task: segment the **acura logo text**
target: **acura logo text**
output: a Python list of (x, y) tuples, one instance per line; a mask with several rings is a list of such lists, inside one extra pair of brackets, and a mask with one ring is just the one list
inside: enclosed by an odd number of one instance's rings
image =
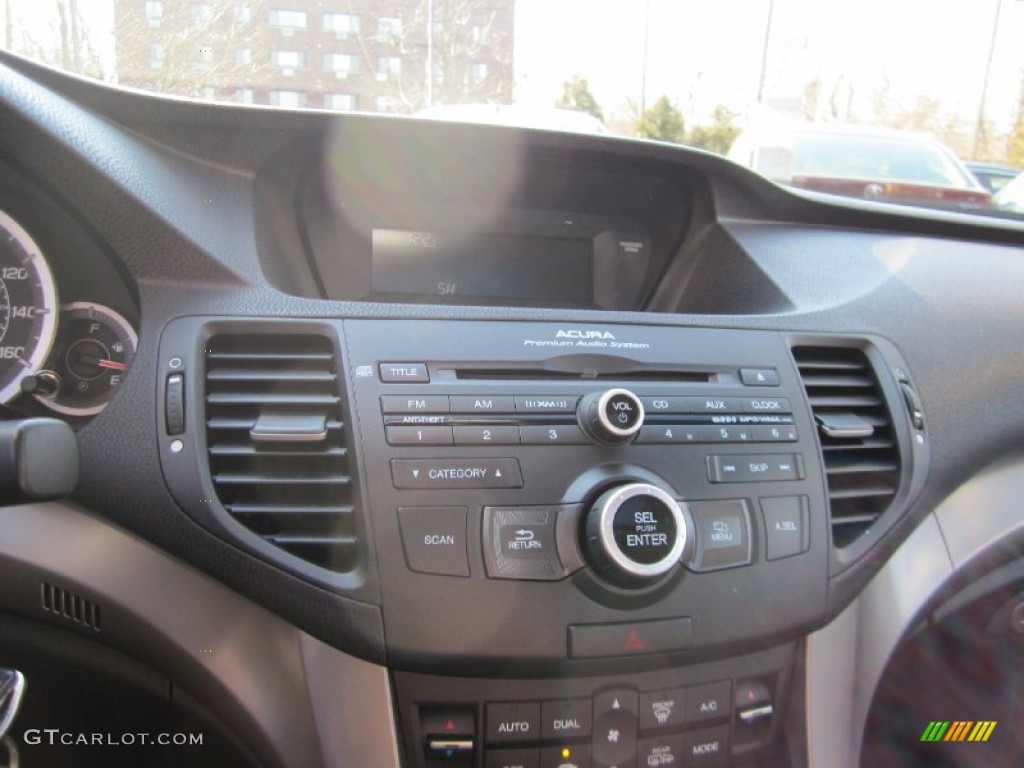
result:
[(586, 339), (594, 339), (613, 340), (616, 338), (612, 333), (604, 331), (587, 331), (572, 329), (567, 330), (558, 330), (556, 333), (556, 338), (563, 339), (575, 339), (579, 340)]

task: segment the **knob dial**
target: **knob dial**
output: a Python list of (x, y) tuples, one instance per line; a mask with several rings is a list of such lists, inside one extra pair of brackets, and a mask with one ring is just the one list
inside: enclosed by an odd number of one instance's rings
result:
[(654, 580), (670, 571), (680, 562), (690, 540), (687, 519), (679, 502), (661, 488), (647, 483), (629, 483), (611, 488), (599, 497), (590, 510), (586, 519), (584, 548), (596, 566), (607, 573), (613, 581), (633, 584)]
[(583, 398), (580, 403), (577, 416), (582, 429), (597, 441), (610, 445), (624, 444), (630, 441), (642, 427), (644, 418), (644, 408), (638, 396), (629, 390), (622, 388), (615, 388), (589, 395)]

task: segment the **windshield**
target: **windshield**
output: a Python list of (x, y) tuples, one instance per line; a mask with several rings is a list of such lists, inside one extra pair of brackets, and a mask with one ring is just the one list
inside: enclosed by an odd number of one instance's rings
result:
[[(977, 210), (997, 209), (987, 189), (961, 162), (972, 161), (998, 166), (1009, 179), (1024, 163), (1024, 0), (868, 0), (855, 4), (824, 0), (718, 0), (711, 2), (577, 0), (4, 0), (1, 4), (3, 46), (10, 51), (113, 84), (197, 99), (276, 107), (388, 113), (633, 137), (683, 144), (726, 155), (757, 170), (764, 126), (858, 125), (914, 132), (914, 141), (827, 143), (821, 136), (800, 141), (790, 159), (793, 173), (820, 173), (877, 182), (900, 180), (955, 187), (972, 193), (940, 201)], [(818, 190), (862, 196), (862, 188)]]

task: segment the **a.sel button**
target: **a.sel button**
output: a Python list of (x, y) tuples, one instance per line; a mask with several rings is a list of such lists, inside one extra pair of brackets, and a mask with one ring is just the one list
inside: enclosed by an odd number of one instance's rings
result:
[(486, 740), (488, 744), (534, 741), (539, 738), (540, 728), (540, 702), (514, 702), (510, 703), (486, 703)]
[(766, 535), (766, 555), (768, 560), (780, 559), (805, 552), (809, 547), (808, 516), (808, 500), (806, 496), (792, 497), (762, 498), (760, 502), (764, 519)]
[(391, 459), (391, 468), (394, 487), (402, 489), (493, 489), (522, 487), (522, 477), (518, 460), (514, 458), (498, 458), (494, 459)]
[(438, 508), (399, 508), (398, 517), (407, 564), (411, 570), (424, 573), (457, 576), (469, 576), (466, 540), (467, 509), (462, 507), (442, 507)]

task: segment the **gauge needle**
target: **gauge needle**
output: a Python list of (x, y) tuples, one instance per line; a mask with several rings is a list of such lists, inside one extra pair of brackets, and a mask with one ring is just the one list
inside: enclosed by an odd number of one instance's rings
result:
[(112, 370), (122, 371), (126, 370), (126, 364), (106, 359), (100, 359), (95, 362), (99, 367)]

